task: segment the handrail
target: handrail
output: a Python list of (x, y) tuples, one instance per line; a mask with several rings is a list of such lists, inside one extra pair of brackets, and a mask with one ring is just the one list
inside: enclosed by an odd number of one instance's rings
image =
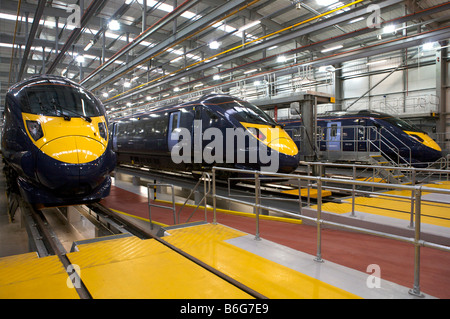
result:
[[(148, 205), (149, 216), (150, 226), (153, 231), (153, 225), (151, 215), (151, 207), (156, 207), (166, 209), (171, 209), (173, 212), (174, 223), (176, 224), (175, 200), (174, 185), (172, 184), (161, 184), (154, 182), (156, 183), (147, 183), (147, 187)], [(155, 192), (157, 187), (161, 187), (162, 186), (171, 187), (172, 191), (171, 193), (172, 197), (172, 207), (154, 204), (151, 203), (150, 194), (150, 187), (153, 187)]]
[[(180, 215), (182, 210), (186, 205), (192, 194), (196, 191), (202, 180), (204, 181), (204, 195), (188, 218), (186, 222), (190, 222), (189, 221), (200, 206), (203, 201), (204, 206), (205, 218), (205, 223), (207, 220), (207, 197), (211, 190), (211, 178), (209, 172), (202, 172), (202, 178), (200, 178), (190, 193), (186, 198), (184, 203), (180, 207), (177, 213), (175, 206), (176, 206), (175, 199), (174, 185), (170, 184), (148, 183), (147, 186), (147, 191), (149, 211), (149, 217), (152, 230), (153, 228), (151, 213), (151, 207), (155, 207), (167, 209), (171, 209), (173, 211), (174, 223), (175, 225), (180, 223)], [(151, 203), (150, 194), (150, 188), (153, 187), (156, 191), (155, 187), (166, 186), (171, 187), (172, 203), (172, 207), (164, 206)]]
[[(339, 228), (396, 240), (413, 244), (415, 248), (414, 261), (414, 280), (413, 287), (409, 291), (410, 294), (418, 297), (424, 297), (420, 290), (420, 246), (428, 247), (450, 252), (450, 247), (434, 243), (421, 240), (421, 202), (422, 192), (429, 192), (450, 195), (450, 190), (413, 185), (385, 184), (384, 187), (398, 190), (408, 190), (412, 192), (411, 201), (411, 213), (414, 217), (414, 238), (410, 238), (379, 231), (372, 230), (360, 227), (346, 225), (341, 223), (333, 222), (324, 220), (321, 215), (322, 209), (322, 191), (324, 182), (330, 182), (337, 183), (336, 179), (322, 177), (318, 176), (286, 174), (237, 169), (214, 166), (212, 169), (213, 223), (217, 224), (216, 203), (216, 199), (223, 199), (234, 202), (251, 206), (255, 208), (256, 216), (256, 233), (255, 240), (260, 240), (259, 217), (260, 209), (266, 209), (290, 216), (304, 219), (316, 223), (317, 229), (317, 245), (315, 261), (323, 263), (321, 247), (322, 243), (321, 231), (322, 225), (332, 226)], [(259, 182), (260, 175), (300, 180), (315, 181), (317, 186), (317, 214), (315, 218), (282, 210), (274, 207), (268, 207), (260, 203)], [(224, 171), (230, 173), (238, 173), (255, 176), (255, 204), (216, 194), (216, 171)], [(355, 186), (379, 187), (379, 183), (341, 179), (339, 183)], [(354, 186), (352, 192), (356, 192)], [(301, 199), (299, 202), (301, 206)]]

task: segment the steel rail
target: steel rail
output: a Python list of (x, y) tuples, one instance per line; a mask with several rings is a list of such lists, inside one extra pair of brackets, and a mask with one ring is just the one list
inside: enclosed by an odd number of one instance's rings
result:
[(41, 240), (48, 244), (49, 248), (46, 245), (49, 255), (53, 253), (53, 254), (57, 256), (62, 264), (70, 279), (74, 278), (78, 284), (74, 286), (78, 294), (81, 299), (92, 299), (92, 297), (86, 286), (79, 275), (75, 270), (72, 272), (69, 271), (70, 267), (72, 264), (66, 254), (67, 253), (55, 234), (48, 224), (44, 216), (41, 211), (34, 208), (29, 204), (23, 201), (22, 201), (24, 209), (29, 212), (32, 219), (36, 224), (35, 226), (42, 237)]

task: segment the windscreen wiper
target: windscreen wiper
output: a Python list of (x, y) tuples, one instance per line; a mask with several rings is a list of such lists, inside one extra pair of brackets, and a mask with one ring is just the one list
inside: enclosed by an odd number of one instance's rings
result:
[(63, 107), (59, 104), (57, 104), (55, 100), (52, 100), (52, 103), (55, 103), (55, 107), (56, 105), (60, 108), (61, 112), (61, 113), (64, 117), (64, 119), (70, 121), (70, 116), (63, 114), (62, 110), (69, 112), (73, 114), (74, 116), (83, 118), (86, 121), (90, 123), (92, 122), (92, 119), (88, 116), (84, 115), (70, 109), (65, 108)]

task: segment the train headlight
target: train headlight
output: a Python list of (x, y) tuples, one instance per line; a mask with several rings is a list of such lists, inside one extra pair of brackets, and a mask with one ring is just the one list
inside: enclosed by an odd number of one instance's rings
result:
[(267, 138), (266, 137), (259, 129), (252, 127), (248, 127), (247, 129), (249, 132), (260, 140), (263, 141)]
[(36, 141), (43, 137), (43, 135), (44, 135), (40, 124), (38, 121), (34, 121), (26, 120), (26, 124), (29, 132), (32, 138)]
[(107, 138), (107, 133), (106, 126), (104, 122), (99, 122), (98, 124), (99, 132), (101, 137), (106, 140)]

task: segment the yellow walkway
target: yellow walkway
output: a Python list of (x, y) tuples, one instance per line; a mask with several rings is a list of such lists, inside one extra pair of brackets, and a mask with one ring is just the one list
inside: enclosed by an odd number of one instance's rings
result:
[(155, 240), (141, 240), (135, 237), (129, 237), (79, 245), (80, 251), (68, 254), (70, 261), (80, 266), (81, 272), (80, 276), (93, 298), (155, 298), (159, 299), (166, 298), (170, 299), (183, 298), (252, 298), (250, 296), (206, 270), (183, 257)]
[(0, 299), (47, 299), (45, 298), (53, 299), (80, 298), (75, 290), (67, 287), (67, 282), (68, 276), (62, 264), (57, 256), (51, 256), (39, 258), (35, 252), (14, 256), (0, 258)]
[(170, 236), (163, 237), (163, 239), (192, 255), (256, 291), (270, 298), (358, 298), (357, 296), (294, 270), (248, 252), (225, 242), (225, 240), (247, 235), (241, 232), (222, 225), (207, 224), (198, 226), (170, 230)]
[[(411, 216), (411, 199), (406, 199), (392, 198), (382, 195), (385, 194), (391, 194), (405, 196), (411, 198), (411, 191), (390, 191), (382, 193), (377, 197), (355, 197), (355, 211), (405, 220), (410, 220)], [(450, 204), (432, 202), (422, 199), (421, 206), (421, 221), (423, 223), (450, 228)], [(326, 203), (322, 205), (322, 210), (328, 212), (339, 214), (350, 213), (352, 209), (352, 198), (345, 200), (349, 203)], [(439, 188), (450, 189), (450, 182), (444, 182), (441, 184), (428, 184), (423, 186)], [(429, 194), (429, 192), (422, 192), (422, 196)], [(313, 209), (317, 209), (317, 206), (312, 206)]]

